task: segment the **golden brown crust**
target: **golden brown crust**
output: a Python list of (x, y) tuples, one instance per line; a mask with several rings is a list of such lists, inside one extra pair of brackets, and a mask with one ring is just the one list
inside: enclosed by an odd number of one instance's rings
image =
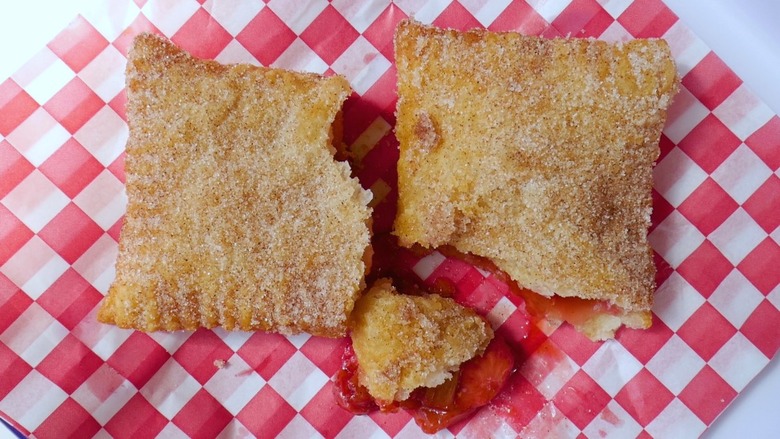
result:
[(348, 164), (333, 161), (331, 125), (351, 89), (345, 79), (243, 65), (224, 66), (216, 62), (195, 59), (163, 38), (146, 34), (137, 37), (129, 54), (127, 69), (127, 112), (130, 129), (126, 160), (126, 182), (129, 202), (121, 235), (115, 280), (98, 314), (100, 321), (147, 331), (222, 326), (228, 329), (255, 329), (292, 333), (304, 331), (323, 336), (344, 336), (347, 318), (363, 285), (366, 268), (363, 258), (369, 247), (370, 194), (351, 178)]
[(482, 354), (493, 336), (493, 332), (487, 322), (473, 311), (458, 304), (451, 299), (432, 294), (427, 296), (414, 296), (397, 294), (389, 279), (380, 279), (357, 303), (351, 317), (351, 337), (359, 365), (358, 374), (360, 383), (366, 387), (374, 398), (385, 401), (405, 400), (411, 391), (419, 387), (433, 387), (442, 383), (465, 361)]
[(477, 30), (466, 32), (438, 29), (407, 20), (396, 29), (395, 44), (399, 94), (396, 133), (400, 143), (399, 178), (399, 209), (394, 228), (403, 246), (418, 243), (424, 246), (454, 245), (458, 250), (489, 258), (522, 286), (544, 295), (574, 296), (607, 301), (628, 311), (649, 314), (654, 290), (654, 266), (646, 234), (650, 223), (652, 167), (659, 154), (658, 141), (679, 78), (667, 44), (661, 40), (637, 40), (621, 44), (581, 39), (551, 39)]

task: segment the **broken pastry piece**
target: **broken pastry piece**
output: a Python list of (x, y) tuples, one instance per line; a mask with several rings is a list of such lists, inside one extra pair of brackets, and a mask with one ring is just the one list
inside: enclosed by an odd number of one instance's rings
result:
[(351, 318), (351, 346), (346, 349), (342, 370), (334, 377), (336, 398), (341, 406), (355, 413), (367, 413), (373, 410), (394, 411), (400, 408), (410, 410), (416, 421), (425, 432), (434, 433), (491, 401), (503, 387), (514, 367), (514, 358), (509, 348), (500, 336), (495, 336), (486, 319), (451, 299), (432, 294), (413, 296), (398, 293), (389, 279), (380, 279), (357, 303)]
[(454, 300), (436, 295), (416, 296), (398, 294), (388, 279), (381, 279), (358, 302), (352, 316), (351, 327), (351, 338), (360, 367), (359, 371), (360, 383), (366, 386), (374, 398), (385, 401), (398, 401), (406, 399), (415, 388), (422, 387), (434, 387), (444, 382), (464, 362), (482, 353), (494, 334), (488, 323), (473, 311), (458, 304)]
[(370, 259), (370, 196), (350, 174), (349, 165), (333, 160), (339, 129), (332, 127), (351, 88), (345, 79), (245, 65), (222, 65), (216, 62), (196, 59), (159, 36), (144, 34), (137, 37), (129, 53), (127, 69), (127, 114), (130, 131), (125, 160), (128, 206), (121, 233), (115, 279), (98, 313), (99, 321), (144, 331), (193, 329), (220, 326), (229, 329), (274, 331), (287, 334), (305, 331), (317, 335), (335, 337), (347, 334), (347, 319), (363, 286)]
[(668, 107), (678, 87), (678, 76), (667, 43), (661, 40), (637, 40), (616, 44), (587, 39), (551, 39), (481, 30), (462, 32), (435, 28), (404, 20), (395, 33), (395, 56), (398, 74), (397, 135), (401, 147), (398, 165), (399, 207), (393, 230), (402, 245), (432, 247), (451, 245), (460, 252), (487, 258), (521, 287), (556, 300), (537, 305), (552, 317), (572, 321), (578, 329), (594, 340), (612, 337), (619, 326), (650, 327), (655, 267), (647, 238), (651, 209), (652, 168), (659, 155), (658, 143)]

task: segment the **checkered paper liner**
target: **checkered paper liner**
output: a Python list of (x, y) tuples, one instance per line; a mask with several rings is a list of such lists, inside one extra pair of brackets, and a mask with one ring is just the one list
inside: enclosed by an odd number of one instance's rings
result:
[(142, 31), (162, 33), (197, 56), (228, 63), (243, 62), (347, 76), (356, 93), (345, 105), (345, 140), (359, 162), (356, 171), (363, 185), (375, 193), (375, 231), (390, 231), (395, 205), (397, 143), (393, 135), (395, 92), (392, 37), (396, 22), (411, 15), (423, 22), (461, 29), (480, 27), (547, 36), (594, 37), (615, 42), (641, 36), (668, 39), (682, 76), (682, 88), (670, 111), (655, 175), (653, 226), (649, 234), (659, 269), (653, 329), (620, 331), (615, 342), (591, 343), (566, 325), (538, 324), (525, 339), (523, 305), (496, 277), (436, 252), (406, 261), (428, 283), (443, 276), (456, 281), (459, 291), (486, 313), (493, 325), (527, 356), (496, 401), (441, 436), (604, 437), (693, 437), (703, 432), (780, 348), (780, 119), (659, 0), (391, 1), (312, 0), (252, 2), (140, 1), (107, 2), (85, 12), (10, 77), (0, 80), (0, 414), (26, 433), (39, 437), (318, 437), (411, 437), (423, 434), (406, 412), (354, 416), (336, 406), (329, 379), (339, 367), (345, 340), (219, 330), (145, 334), (96, 323), (96, 308), (113, 278), (118, 238), (125, 206), (123, 160), (126, 137), (124, 79), (125, 54), (133, 36)]

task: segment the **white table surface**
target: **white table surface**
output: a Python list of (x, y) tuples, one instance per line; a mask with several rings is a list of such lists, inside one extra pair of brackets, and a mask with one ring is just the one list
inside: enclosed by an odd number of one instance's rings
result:
[[(780, 114), (780, 0), (664, 0), (667, 5), (719, 56), (731, 67), (742, 80), (776, 112)], [(55, 36), (83, 9), (97, 0), (64, 1), (56, 0), (0, 0), (0, 39), (3, 43), (2, 53), (3, 61), (0, 65), (0, 79), (9, 76), (25, 63), (28, 58)], [(780, 359), (776, 357), (735, 400), (703, 436), (709, 439), (744, 438), (780, 438)], [(0, 439), (10, 437), (0, 426)]]

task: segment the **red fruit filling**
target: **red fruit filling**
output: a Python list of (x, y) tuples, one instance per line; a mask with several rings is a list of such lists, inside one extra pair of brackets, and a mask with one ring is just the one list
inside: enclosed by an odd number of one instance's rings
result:
[(462, 364), (460, 368), (451, 378), (435, 388), (420, 388), (414, 391), (406, 401), (386, 403), (372, 399), (365, 387), (359, 384), (357, 375), (358, 363), (351, 344), (347, 346), (342, 358), (342, 367), (334, 377), (334, 391), (337, 402), (342, 407), (356, 414), (365, 414), (375, 410), (392, 411), (402, 408), (409, 410), (422, 430), (427, 433), (434, 433), (463, 418), (478, 408), (487, 404), (498, 394), (505, 384), (514, 368), (514, 357), (509, 347), (501, 336), (496, 335), (481, 356), (472, 359)]
[[(437, 248), (438, 252), (448, 258), (458, 259), (492, 274), (495, 278), (509, 286), (513, 294), (523, 299), (531, 316), (537, 319), (545, 318), (554, 321), (566, 321), (577, 327), (586, 324), (594, 315), (603, 314), (620, 315), (624, 312), (621, 308), (606, 301), (557, 296), (547, 297), (521, 287), (487, 258), (459, 251), (453, 247), (445, 245)], [(376, 256), (374, 262), (378, 276), (393, 277), (399, 288), (412, 294), (434, 293), (459, 300), (456, 284), (452, 280), (442, 277), (423, 282), (409, 267), (408, 259), (421, 258), (431, 251), (415, 245), (410, 250), (399, 246), (395, 237), (382, 235), (375, 238)], [(381, 255), (395, 255), (390, 257)]]
[(368, 392), (367, 388), (359, 384), (357, 372), (358, 364), (354, 350), (350, 342), (346, 347), (342, 356), (342, 366), (332, 379), (334, 383), (334, 395), (339, 406), (355, 414), (366, 414), (379, 409), (378, 405)]

